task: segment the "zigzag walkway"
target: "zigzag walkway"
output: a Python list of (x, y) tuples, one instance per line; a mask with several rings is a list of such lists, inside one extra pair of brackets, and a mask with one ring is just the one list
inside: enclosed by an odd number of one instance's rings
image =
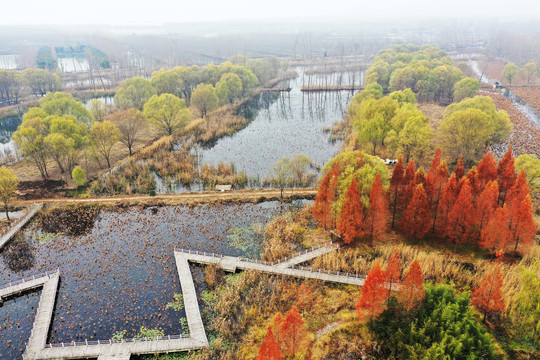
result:
[(5, 233), (0, 236), (0, 249), (2, 249), (5, 244), (20, 230), (33, 218), (42, 207), (43, 205), (42, 203), (38, 203), (33, 205), (29, 207), (27, 212), (22, 218), (18, 220), (14, 226), (8, 229)]
[(364, 282), (364, 276), (354, 273), (347, 273), (336, 271), (317, 269), (295, 265), (304, 262), (322, 254), (335, 250), (340, 247), (333, 244), (329, 244), (306, 253), (302, 253), (284, 262), (269, 262), (258, 260), (247, 259), (239, 257), (225, 256), (219, 254), (180, 249), (175, 249), (175, 257), (180, 255), (190, 262), (202, 264), (214, 264), (220, 266), (224, 271), (234, 272), (238, 269), (243, 270), (252, 270), (259, 271), (271, 274), (278, 274), (303, 278), (315, 279), (324, 281), (354, 285), (363, 286)]
[(339, 248), (339, 245), (330, 243), (314, 248), (278, 262), (270, 262), (184, 250), (175, 250), (174, 254), (182, 291), (186, 316), (190, 335), (172, 335), (156, 338), (139, 338), (115, 340), (76, 342), (53, 344), (46, 343), (54, 308), (59, 278), (59, 272), (16, 282), (0, 290), (0, 299), (7, 297), (25, 290), (43, 286), (43, 289), (33, 328), (23, 358), (25, 360), (35, 360), (93, 358), (100, 360), (128, 360), (132, 354), (154, 354), (195, 350), (207, 347), (208, 343), (198, 304), (189, 262), (204, 264), (217, 264), (227, 271), (246, 270), (254, 270), (272, 274), (278, 274), (360, 286), (364, 284), (364, 275), (322, 270), (299, 266), (299, 264)]
[(187, 260), (180, 256), (176, 256), (176, 263), (181, 285), (186, 314), (190, 335), (183, 335), (167, 336), (156, 338), (139, 338), (115, 340), (74, 342), (57, 344), (46, 344), (46, 338), (49, 327), (38, 327), (42, 331), (38, 334), (45, 336), (42, 342), (29, 342), (24, 360), (55, 359), (98, 358), (98, 360), (122, 360), (129, 359), (132, 354), (148, 354), (187, 351), (207, 347), (208, 343), (197, 300), (194, 284)]

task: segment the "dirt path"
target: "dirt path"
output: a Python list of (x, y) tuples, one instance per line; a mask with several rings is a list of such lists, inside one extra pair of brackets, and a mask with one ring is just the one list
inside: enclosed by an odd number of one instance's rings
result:
[[(149, 202), (164, 202), (168, 204), (178, 204), (221, 201), (256, 201), (264, 198), (280, 199), (280, 189), (258, 189), (256, 190), (241, 190), (222, 192), (201, 192), (173, 194), (165, 194), (153, 196), (145, 195), (130, 195), (106, 197), (78, 198), (49, 198), (26, 200), (18, 200), (13, 202), (13, 205), (26, 205), (34, 203), (59, 204), (71, 203), (75, 204), (94, 203), (105, 203), (128, 202), (142, 203)], [(316, 195), (316, 188), (302, 188), (300, 189), (286, 189), (284, 192), (284, 199), (297, 198), (310, 198)]]

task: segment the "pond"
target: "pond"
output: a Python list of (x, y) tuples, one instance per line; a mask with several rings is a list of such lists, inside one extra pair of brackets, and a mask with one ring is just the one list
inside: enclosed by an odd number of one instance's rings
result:
[(72, 57), (70, 58), (57, 58), (58, 64), (62, 72), (66, 73), (77, 72), (84, 72), (88, 71), (90, 67), (87, 59), (83, 58)]
[(11, 70), (16, 69), (18, 65), (17, 62), (17, 55), (0, 55), (0, 70)]
[(18, 155), (16, 153), (15, 144), (12, 138), (13, 133), (17, 130), (17, 127), (21, 124), (22, 120), (22, 116), (13, 115), (3, 118), (0, 122), (0, 164), (3, 165), (11, 163), (17, 159), (18, 159)]
[[(54, 316), (48, 342), (61, 342), (108, 339), (117, 331), (127, 330), (126, 336), (130, 337), (136, 334), (142, 326), (161, 329), (167, 334), (177, 334), (181, 333), (179, 323), (184, 314), (165, 307), (180, 289), (173, 253), (175, 247), (234, 255), (258, 256), (256, 236), (247, 236), (248, 241), (241, 243), (234, 235), (241, 229), (261, 229), (278, 212), (279, 204), (273, 201), (259, 204), (244, 204), (152, 207), (148, 208), (137, 207), (99, 211), (94, 223), (89, 226), (86, 233), (78, 236), (66, 236), (62, 234), (47, 234), (35, 224), (4, 248), (0, 255), (0, 287), (9, 282), (25, 276), (60, 269), (61, 278)], [(39, 297), (38, 292), (9, 300), (0, 310), (0, 359), (20, 359), (30, 332), (33, 316)], [(192, 266), (199, 294), (204, 289), (201, 267)]]
[(93, 100), (97, 99), (102, 101), (106, 106), (110, 107), (114, 105), (114, 97), (112, 96), (103, 96), (87, 100), (84, 104), (89, 110), (90, 106), (90, 105)]
[(338, 153), (341, 145), (340, 141), (333, 142), (329, 141), (329, 133), (324, 131), (342, 119), (348, 103), (353, 93), (349, 91), (332, 91), (304, 92), (300, 90), (303, 81), (301, 70), (297, 69), (299, 76), (290, 82), (291, 92), (267, 92), (261, 94), (244, 105), (239, 114), (253, 120), (248, 126), (232, 136), (219, 139), (215, 145), (208, 149), (202, 149), (201, 156), (203, 162), (216, 165), (220, 162), (234, 163), (237, 170), (245, 170), (248, 176), (262, 179), (267, 176), (273, 165), (283, 157), (293, 158), (297, 153), (306, 155), (316, 164), (321, 166)]

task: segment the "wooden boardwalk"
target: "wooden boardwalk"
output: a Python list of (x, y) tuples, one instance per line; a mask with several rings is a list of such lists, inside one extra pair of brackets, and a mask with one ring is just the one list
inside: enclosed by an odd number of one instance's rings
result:
[(268, 262), (237, 257), (218, 255), (220, 254), (200, 252), (191, 250), (175, 250), (176, 258), (180, 255), (190, 262), (202, 264), (214, 264), (220, 266), (224, 271), (235, 272), (237, 269), (242, 270), (252, 270), (272, 274), (291, 276), (300, 278), (313, 279), (330, 282), (361, 286), (363, 286), (364, 280), (363, 275), (318, 269), (296, 265), (328, 252), (336, 250), (339, 246), (335, 246), (321, 247), (306, 253), (302, 253), (284, 262)]
[(46, 344), (55, 304), (56, 296), (59, 280), (59, 271), (49, 277), (49, 279), (43, 283), (43, 288), (38, 307), (37, 312), (25, 352), (23, 355), (23, 359), (38, 359), (38, 355), (45, 346)]
[(41, 275), (37, 275), (6, 284), (4, 287), (0, 288), (0, 305), (6, 298), (17, 295), (23, 292), (42, 287), (54, 274), (45, 274)]
[(317, 257), (336, 250), (339, 249), (340, 245), (333, 243), (329, 243), (314, 249), (310, 250), (306, 250), (303, 252), (295, 255), (290, 258), (286, 258), (281, 260), (277, 266), (282, 268), (286, 268), (304, 263)]
[(23, 358), (25, 360), (42, 360), (96, 358), (100, 360), (128, 360), (132, 354), (155, 354), (196, 350), (209, 346), (201, 316), (189, 262), (218, 265), (227, 271), (252, 270), (275, 274), (346, 284), (362, 286), (365, 278), (361, 275), (314, 269), (297, 265), (326, 253), (338, 249), (339, 245), (330, 243), (298, 254), (289, 259), (277, 262), (269, 262), (186, 250), (175, 250), (174, 254), (182, 292), (186, 316), (190, 335), (167, 336), (151, 339), (142, 338), (114, 340), (77, 342), (54, 344), (47, 344), (47, 338), (53, 314), (59, 279), (59, 272), (52, 275), (38, 276), (14, 283), (0, 290), (0, 299), (43, 285), (43, 289), (33, 328)]
[(42, 203), (38, 203), (33, 205), (29, 207), (27, 212), (22, 218), (17, 221), (15, 225), (8, 229), (5, 233), (0, 236), (0, 251), (6, 243), (20, 230), (33, 218), (42, 207), (43, 205)]
[[(47, 344), (46, 342), (52, 316), (58, 281), (58, 275), (55, 275), (55, 283), (48, 280), (44, 284), (43, 292), (31, 336), (28, 342), (26, 351), (22, 359), (26, 360), (65, 359), (90, 358), (98, 358), (98, 360), (128, 360), (132, 354), (150, 354), (189, 351), (203, 348), (209, 346), (199, 309), (196, 292), (188, 261), (179, 253), (175, 258), (180, 281), (190, 335), (169, 336), (153, 339), (131, 339), (75, 342), (56, 344)], [(32, 284), (32, 280), (28, 280), (28, 286)]]

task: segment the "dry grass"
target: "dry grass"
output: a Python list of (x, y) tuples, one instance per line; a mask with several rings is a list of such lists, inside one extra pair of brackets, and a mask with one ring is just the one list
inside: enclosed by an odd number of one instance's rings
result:
[(442, 122), (445, 109), (445, 106), (435, 103), (418, 103), (417, 105), (418, 109), (422, 111), (426, 116), (429, 120), (430, 125), (435, 134), (437, 134), (438, 129)]

